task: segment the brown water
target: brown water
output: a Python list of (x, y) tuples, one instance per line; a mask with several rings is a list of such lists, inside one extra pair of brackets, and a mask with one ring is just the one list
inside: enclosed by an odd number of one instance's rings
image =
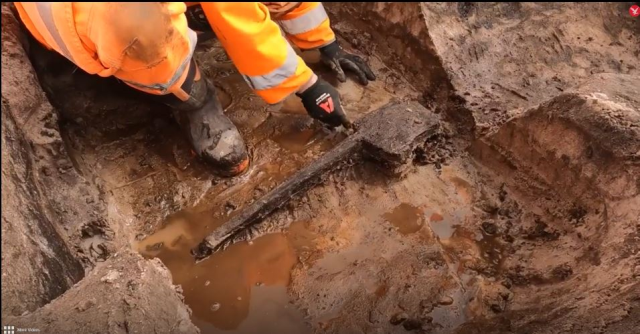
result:
[(278, 145), (288, 153), (292, 153), (298, 156), (303, 156), (307, 158), (313, 156), (317, 156), (330, 150), (347, 137), (346, 133), (338, 131), (330, 131), (320, 127), (313, 127), (309, 128), (291, 128), (270, 138)]
[(279, 110), (280, 113), (299, 115), (307, 115), (307, 112), (300, 98), (294, 95), (291, 95), (284, 100)]
[(221, 88), (220, 87), (216, 87), (216, 93), (221, 104), (224, 110), (225, 110), (231, 105), (233, 101), (232, 96)]
[(287, 292), (291, 270), (297, 261), (297, 251), (312, 247), (315, 236), (306, 229), (306, 222), (294, 223), (287, 233), (270, 234), (256, 239), (251, 243), (239, 243), (196, 264), (188, 251), (205, 235), (217, 225), (200, 215), (190, 215), (184, 214), (169, 221), (165, 227), (138, 244), (139, 252), (148, 257), (159, 257), (171, 272), (174, 283), (182, 286), (185, 302), (192, 310), (192, 320), (200, 328), (202, 333), (223, 333), (229, 331), (236, 333), (302, 333), (309, 332), (302, 313), (290, 304)]
[(275, 136), (273, 139), (279, 146), (290, 152), (295, 153), (299, 153), (304, 151), (319, 138), (319, 131), (312, 129), (304, 129), (304, 130), (285, 133)]
[(384, 214), (383, 218), (392, 224), (397, 228), (398, 232), (404, 235), (414, 233), (420, 230), (424, 224), (424, 219), (423, 212), (421, 209), (406, 203), (402, 203), (391, 211)]

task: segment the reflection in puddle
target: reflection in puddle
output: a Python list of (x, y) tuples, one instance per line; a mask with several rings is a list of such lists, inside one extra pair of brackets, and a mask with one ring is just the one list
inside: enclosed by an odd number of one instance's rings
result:
[(440, 214), (435, 212), (431, 214), (430, 219), (431, 222), (439, 222), (443, 221), (444, 217)]
[(315, 128), (293, 129), (277, 135), (271, 138), (278, 146), (292, 153), (304, 153), (319, 154), (328, 151), (348, 136), (344, 132), (327, 130), (321, 127)]
[(191, 308), (193, 321), (200, 328), (202, 333), (220, 333), (228, 331), (235, 333), (299, 333), (308, 332), (302, 313), (290, 304), (286, 288), (289, 283), (291, 270), (297, 261), (297, 251), (303, 248), (313, 247), (315, 236), (306, 229), (306, 222), (293, 223), (291, 230), (285, 233), (271, 234), (255, 239), (252, 243), (238, 243), (200, 263), (195, 264), (189, 252), (212, 228), (203, 228), (201, 220), (181, 218), (172, 221), (164, 228), (139, 243), (138, 248), (144, 256), (160, 258), (172, 273), (174, 284), (182, 286), (186, 304)]
[(298, 153), (304, 151), (309, 145), (313, 144), (318, 137), (319, 132), (313, 129), (304, 129), (306, 130), (288, 132), (276, 136), (272, 139), (281, 147), (288, 151), (294, 153)]
[[(178, 252), (189, 247), (190, 245), (198, 243), (198, 236), (206, 234), (205, 231), (210, 225), (187, 213), (177, 214), (170, 218), (163, 228), (138, 243), (137, 248), (144, 256), (155, 257), (166, 251), (174, 251)], [(200, 224), (192, 223), (199, 220)]]
[(216, 87), (216, 93), (219, 100), (223, 109), (224, 110), (225, 110), (231, 105), (233, 101), (231, 95), (219, 87)]
[(468, 213), (458, 210), (453, 212), (453, 214), (445, 216), (437, 212), (433, 212), (429, 215), (429, 221), (431, 229), (437, 237), (441, 240), (445, 240), (451, 238), (454, 234), (457, 228)]
[(280, 113), (290, 114), (303, 115), (307, 116), (307, 112), (299, 97), (292, 95), (287, 98), (283, 101), (282, 105), (279, 110)]
[(382, 217), (395, 226), (400, 233), (404, 235), (417, 232), (423, 226), (424, 220), (422, 210), (406, 203), (402, 203), (390, 212), (384, 214)]
[[(202, 333), (245, 333), (249, 334), (258, 333), (305, 333), (309, 331), (308, 327), (304, 324), (301, 313), (295, 309), (293, 305), (288, 305), (287, 288), (284, 286), (261, 286), (259, 287), (253, 286), (250, 293), (251, 299), (250, 305), (247, 301), (248, 307), (248, 317), (238, 325), (231, 329), (219, 327), (214, 321), (208, 320), (205, 321), (200, 318), (193, 319), (194, 324), (199, 327)], [(230, 322), (236, 323), (238, 316), (234, 315)], [(212, 314), (221, 314), (223, 306), (221, 305), (220, 311), (212, 312)]]

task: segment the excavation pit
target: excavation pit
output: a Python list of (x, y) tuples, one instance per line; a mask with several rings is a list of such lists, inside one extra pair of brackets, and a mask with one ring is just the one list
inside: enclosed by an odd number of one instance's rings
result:
[(376, 160), (358, 158), (326, 173), (324, 179), (263, 218), (255, 238), (238, 243), (196, 264), (189, 251), (211, 233), (299, 171), (349, 138), (346, 134), (330, 132), (310, 120), (294, 97), (271, 107), (252, 94), (215, 41), (200, 47), (196, 55), (205, 75), (214, 80), (231, 120), (237, 124), (249, 144), (254, 164), (246, 175), (235, 179), (217, 178), (195, 157), (167, 109), (148, 102), (116, 81), (86, 75), (64, 60), (32, 45), (23, 49), (23, 36), (6, 3), (3, 7), (3, 177), (3, 247), (2, 323), (54, 333), (89, 331), (240, 333), (270, 332), (287, 333), (494, 333), (515, 332), (636, 333), (639, 326), (640, 174), (640, 106), (637, 95), (640, 21), (629, 18), (627, 4), (518, 4), (347, 3), (326, 5), (342, 46), (368, 58), (379, 79), (363, 89), (352, 79), (339, 84), (313, 52), (302, 55), (320, 75), (339, 88), (350, 116), (358, 120), (390, 103), (418, 103), (441, 119), (442, 130), (415, 152), (403, 177), (389, 176)]

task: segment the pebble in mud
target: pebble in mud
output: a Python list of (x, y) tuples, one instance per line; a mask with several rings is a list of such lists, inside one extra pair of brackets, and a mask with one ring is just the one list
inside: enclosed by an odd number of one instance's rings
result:
[(563, 264), (556, 267), (552, 270), (551, 274), (554, 278), (558, 280), (563, 281), (567, 279), (571, 276), (573, 275), (573, 271), (572, 267), (568, 264)]
[(419, 319), (423, 322), (423, 326), (425, 324), (429, 324), (433, 323), (433, 318), (432, 316), (424, 315), (424, 314), (419, 317)]
[(227, 202), (225, 205), (225, 210), (227, 214), (229, 214), (235, 210), (237, 209), (237, 205), (231, 202)]
[(493, 201), (489, 200), (488, 200), (487, 201), (480, 204), (480, 209), (489, 214), (493, 214), (492, 215), (497, 213), (499, 209), (498, 205)]
[(396, 325), (398, 325), (408, 319), (408, 315), (404, 312), (400, 312), (393, 315), (390, 320), (390, 323), (395, 326)]
[(403, 328), (407, 331), (411, 331), (421, 329), (422, 327), (422, 322), (416, 319), (408, 319), (402, 323)]
[(493, 235), (497, 233), (498, 231), (498, 229), (495, 223), (487, 221), (486, 221), (482, 223), (482, 230), (488, 235)]
[(633, 275), (634, 279), (636, 277), (640, 277), (640, 265), (638, 265), (634, 268), (633, 273)]
[(213, 312), (215, 312), (219, 310), (221, 306), (221, 304), (217, 302), (216, 302), (211, 305), (210, 310)]
[(438, 304), (443, 305), (452, 305), (454, 301), (452, 297), (448, 296), (443, 296), (438, 302)]
[(76, 310), (80, 312), (83, 312), (87, 310), (96, 304), (96, 300), (92, 298), (90, 299), (85, 301), (76, 306)]
[(424, 315), (428, 314), (432, 312), (434, 308), (434, 306), (432, 302), (428, 300), (422, 300), (420, 303), (420, 309), (422, 314)]
[(120, 272), (119, 272), (116, 270), (110, 270), (106, 275), (101, 278), (101, 281), (105, 283), (112, 283), (116, 281), (120, 276)]

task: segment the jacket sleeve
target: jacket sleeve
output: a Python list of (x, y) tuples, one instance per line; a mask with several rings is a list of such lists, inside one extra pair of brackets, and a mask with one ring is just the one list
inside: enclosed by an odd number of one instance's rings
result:
[(298, 7), (279, 18), (277, 21), (292, 42), (302, 50), (315, 49), (329, 44), (335, 41), (335, 35), (330, 26), (330, 21), (324, 8), (321, 2), (302, 2)]
[(268, 103), (272, 104), (280, 102), (296, 91), (311, 78), (313, 72), (296, 53), (282, 34), (277, 24), (270, 18), (268, 10), (264, 5), (258, 2), (235, 3), (229, 2), (203, 2), (201, 5), (213, 29), (229, 56), (252, 89)]

